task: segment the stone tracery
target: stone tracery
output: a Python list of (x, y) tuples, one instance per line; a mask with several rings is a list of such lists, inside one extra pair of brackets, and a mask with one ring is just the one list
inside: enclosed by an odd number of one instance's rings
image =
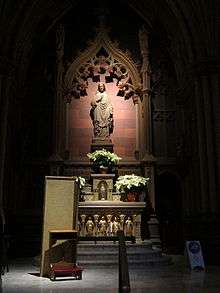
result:
[(119, 49), (116, 43), (112, 43), (109, 38), (105, 29), (101, 28), (95, 40), (91, 44), (91, 45), (85, 52), (81, 53), (69, 67), (64, 78), (64, 85), (63, 89), (65, 98), (69, 101), (72, 98), (79, 98), (87, 95), (88, 81), (91, 78), (93, 82), (100, 82), (100, 74), (106, 74), (105, 79), (106, 83), (112, 82), (115, 78), (117, 82), (116, 84), (118, 88), (118, 95), (128, 99), (134, 96), (142, 96), (142, 89), (140, 76), (135, 64), (130, 57), (128, 53), (125, 53)]

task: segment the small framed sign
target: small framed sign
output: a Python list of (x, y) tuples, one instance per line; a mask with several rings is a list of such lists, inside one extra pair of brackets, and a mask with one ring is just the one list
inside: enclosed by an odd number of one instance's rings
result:
[(205, 270), (204, 260), (203, 257), (200, 241), (193, 240), (191, 241), (186, 241), (186, 248), (190, 264), (192, 270)]

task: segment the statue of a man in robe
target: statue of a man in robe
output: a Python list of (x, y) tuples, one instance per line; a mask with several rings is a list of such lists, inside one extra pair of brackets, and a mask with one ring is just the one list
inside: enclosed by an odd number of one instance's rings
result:
[(98, 140), (110, 140), (110, 135), (113, 131), (113, 107), (109, 98), (106, 92), (105, 85), (104, 83), (99, 83), (97, 92), (94, 98), (92, 99), (91, 104), (92, 107), (91, 112), (91, 117), (93, 121), (94, 131), (94, 138)]

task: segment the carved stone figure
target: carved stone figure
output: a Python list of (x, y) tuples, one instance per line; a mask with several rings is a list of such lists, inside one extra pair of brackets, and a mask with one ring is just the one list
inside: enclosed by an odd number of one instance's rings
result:
[(99, 83), (98, 85), (98, 89), (96, 95), (92, 100), (91, 104), (92, 108), (90, 114), (93, 121), (94, 131), (94, 138), (100, 140), (109, 140), (110, 135), (113, 131), (113, 107), (109, 98), (106, 92), (104, 83)]
[(101, 181), (98, 186), (99, 198), (99, 200), (107, 200), (107, 194), (108, 190), (107, 190), (108, 188), (107, 183), (105, 181)]
[(104, 216), (102, 216), (101, 220), (99, 222), (99, 234), (102, 235), (106, 235), (107, 229), (107, 223)]
[(133, 232), (133, 223), (130, 217), (129, 216), (125, 223), (126, 233), (127, 236), (132, 236)]
[(89, 217), (86, 223), (86, 234), (90, 236), (94, 235), (93, 234), (94, 228), (94, 224), (91, 218), (92, 217)]
[(120, 228), (120, 223), (118, 221), (117, 217), (114, 217), (114, 219), (112, 223), (112, 227), (111, 231), (112, 229), (112, 234), (115, 235), (117, 234), (117, 232)]

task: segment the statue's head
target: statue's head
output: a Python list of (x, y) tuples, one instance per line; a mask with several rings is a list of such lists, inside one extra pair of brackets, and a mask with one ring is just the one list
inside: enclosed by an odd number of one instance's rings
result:
[(98, 84), (98, 91), (102, 93), (103, 92), (105, 91), (105, 84), (101, 82)]

